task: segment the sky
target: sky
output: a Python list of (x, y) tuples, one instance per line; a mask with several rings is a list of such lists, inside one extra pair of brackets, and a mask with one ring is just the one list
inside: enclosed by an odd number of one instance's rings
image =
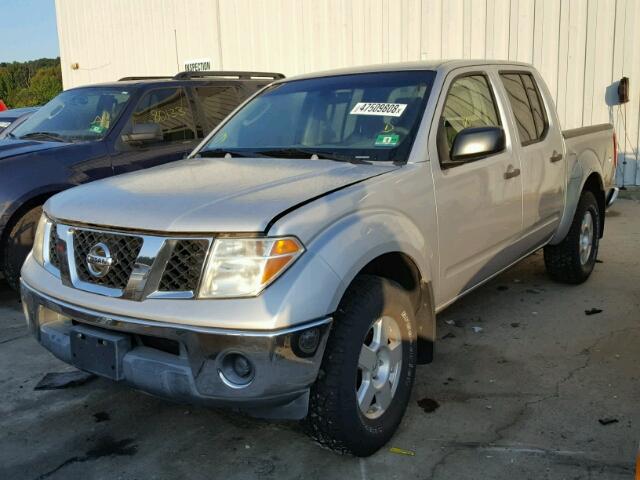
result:
[(59, 47), (57, 31), (54, 0), (0, 0), (0, 30), (1, 34), (0, 49), (0, 62), (22, 61), (43, 58), (54, 58), (59, 56)]

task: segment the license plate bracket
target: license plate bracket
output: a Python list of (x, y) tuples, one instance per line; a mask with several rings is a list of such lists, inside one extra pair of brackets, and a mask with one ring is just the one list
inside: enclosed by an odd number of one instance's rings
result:
[(131, 336), (124, 334), (80, 325), (76, 325), (70, 329), (70, 344), (73, 364), (80, 369), (115, 380), (120, 380), (124, 379), (123, 370), (123, 359), (127, 352), (131, 350)]

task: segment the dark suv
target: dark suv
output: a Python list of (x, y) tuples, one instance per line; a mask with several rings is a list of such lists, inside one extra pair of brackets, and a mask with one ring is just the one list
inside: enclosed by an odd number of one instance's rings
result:
[(11, 132), (8, 137), (0, 141), (0, 269), (10, 286), (17, 289), (21, 266), (31, 248), (42, 205), (52, 195), (70, 187), (102, 178), (182, 159), (225, 117), (248, 97), (276, 79), (283, 78), (283, 74), (258, 72), (224, 72), (182, 72), (173, 77), (126, 77), (117, 82), (70, 89), (61, 93)]

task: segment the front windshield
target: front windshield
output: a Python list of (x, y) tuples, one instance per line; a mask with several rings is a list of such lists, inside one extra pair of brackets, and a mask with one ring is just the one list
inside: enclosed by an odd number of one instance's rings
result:
[(434, 71), (396, 71), (324, 77), (287, 82), (274, 85), (252, 100), (224, 124), (199, 152), (200, 156), (265, 156), (300, 158), (327, 158), (350, 161), (383, 161), (406, 162), (435, 76)]
[(69, 90), (61, 93), (41, 108), (11, 133), (12, 137), (49, 141), (63, 141), (67, 142), (95, 140), (102, 139), (107, 133), (124, 109), (130, 97), (129, 92), (121, 89), (104, 87), (89, 87)]

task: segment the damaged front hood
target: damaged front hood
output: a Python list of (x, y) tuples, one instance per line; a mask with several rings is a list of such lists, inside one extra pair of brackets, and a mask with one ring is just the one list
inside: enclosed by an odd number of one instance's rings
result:
[(324, 194), (398, 168), (392, 165), (353, 164), (323, 160), (264, 158), (197, 158), (176, 162), (147, 170), (110, 178), (71, 189), (55, 196), (47, 202), (45, 209), (53, 218), (70, 222), (127, 229), (166, 232), (264, 232), (271, 220), (283, 212)]

